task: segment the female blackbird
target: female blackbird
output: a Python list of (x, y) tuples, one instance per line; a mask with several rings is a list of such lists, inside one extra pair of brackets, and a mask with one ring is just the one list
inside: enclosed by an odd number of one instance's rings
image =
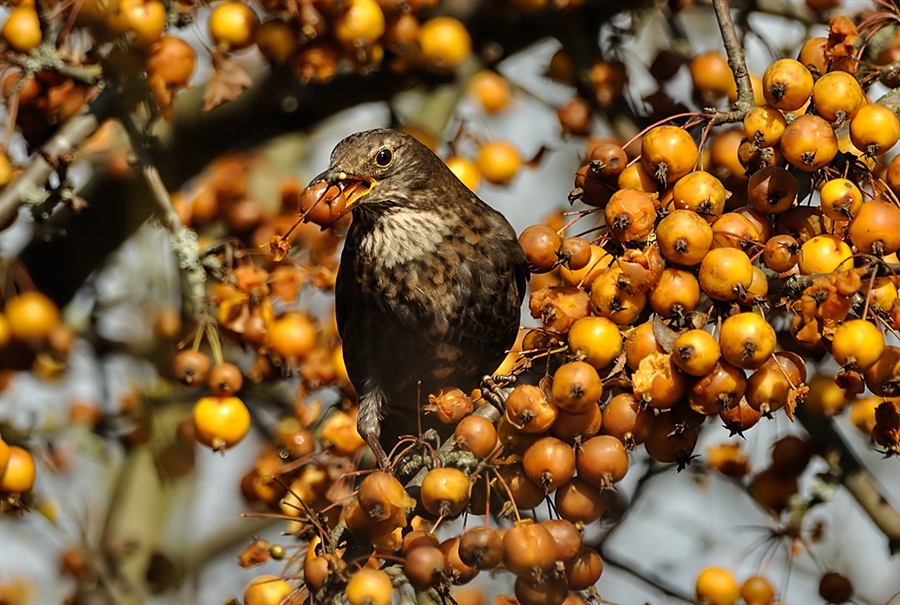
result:
[[(495, 371), (516, 338), (528, 272), (526, 259), (509, 222), (470, 191), (431, 150), (407, 134), (388, 128), (353, 134), (339, 143), (332, 152), (329, 168), (310, 183), (326, 182), (343, 189), (352, 213), (336, 283), (336, 314), (348, 375), (359, 396), (358, 431), (372, 449), (382, 467), (388, 465), (387, 455), (403, 435), (418, 434), (421, 401), (445, 385), (467, 390), (476, 387), (483, 375)], [(422, 429), (437, 428), (440, 434), (449, 432), (430, 414), (421, 418)]]

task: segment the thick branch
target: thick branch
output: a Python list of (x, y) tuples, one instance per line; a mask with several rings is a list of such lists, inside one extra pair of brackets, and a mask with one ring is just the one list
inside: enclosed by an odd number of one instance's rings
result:
[(731, 14), (728, 0), (713, 0), (713, 6), (731, 69), (737, 86), (738, 97), (730, 112), (718, 112), (712, 116), (711, 121), (715, 125), (742, 121), (747, 112), (754, 106), (754, 96), (742, 44), (736, 33), (735, 26)]
[(855, 455), (835, 428), (832, 419), (806, 412), (800, 408), (797, 413), (797, 417), (805, 428), (822, 457), (840, 469), (839, 480), (877, 527), (887, 537), (889, 550), (893, 554), (900, 552), (900, 512), (887, 498), (882, 488), (870, 472)]

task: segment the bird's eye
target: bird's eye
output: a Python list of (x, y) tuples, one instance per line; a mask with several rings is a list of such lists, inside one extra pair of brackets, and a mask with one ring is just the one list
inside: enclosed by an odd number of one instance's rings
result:
[(379, 151), (376, 156), (375, 161), (378, 166), (383, 168), (388, 166), (392, 163), (393, 159), (393, 153), (389, 148), (384, 148)]

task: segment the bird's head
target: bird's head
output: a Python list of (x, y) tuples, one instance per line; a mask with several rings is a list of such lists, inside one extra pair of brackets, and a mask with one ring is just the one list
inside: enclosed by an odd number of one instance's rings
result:
[(416, 191), (437, 187), (438, 192), (447, 184), (443, 182), (448, 176), (455, 181), (455, 177), (439, 157), (412, 136), (394, 129), (377, 129), (353, 134), (340, 142), (332, 152), (329, 168), (313, 179), (309, 186), (322, 182), (339, 187), (345, 196), (348, 210), (357, 206), (378, 204), (413, 205), (422, 202), (422, 196), (415, 195)]

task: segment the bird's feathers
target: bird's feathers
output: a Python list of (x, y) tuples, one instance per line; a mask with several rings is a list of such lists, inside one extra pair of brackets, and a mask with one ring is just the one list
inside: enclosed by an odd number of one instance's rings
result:
[[(348, 373), (360, 396), (360, 433), (380, 431), (373, 418), (392, 418), (381, 423), (382, 441), (388, 451), (398, 435), (416, 431), (416, 404), (443, 385), (474, 389), (483, 374), (494, 372), (515, 340), (528, 271), (525, 257), (507, 220), (467, 189), (435, 154), (410, 136), (397, 131), (384, 129), (354, 134), (337, 145), (329, 172), (374, 181), (374, 187), (355, 205), (337, 276), (336, 313)], [(378, 164), (391, 155), (387, 166)]]

